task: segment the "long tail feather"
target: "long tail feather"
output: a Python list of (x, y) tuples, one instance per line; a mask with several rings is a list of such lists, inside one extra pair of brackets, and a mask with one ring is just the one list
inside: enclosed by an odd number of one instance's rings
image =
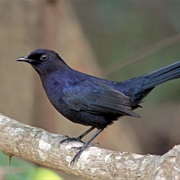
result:
[(180, 78), (180, 62), (175, 62), (177, 63), (172, 64), (155, 71), (148, 74), (143, 77), (147, 79), (145, 82), (143, 86), (143, 89), (147, 89), (152, 88), (160, 84), (173, 79)]

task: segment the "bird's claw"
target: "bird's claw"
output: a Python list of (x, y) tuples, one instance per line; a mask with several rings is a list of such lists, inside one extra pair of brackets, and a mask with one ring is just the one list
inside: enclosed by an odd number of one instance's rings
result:
[(79, 154), (78, 152), (73, 158), (70, 163), (71, 166), (75, 161), (77, 161), (81, 154), (82, 153)]
[(58, 146), (59, 148), (60, 144), (64, 143), (65, 142), (69, 142), (76, 141), (80, 142), (84, 144), (84, 142), (79, 138), (68, 137), (59, 142)]
[[(86, 147), (90, 147), (95, 146), (100, 144), (97, 142), (93, 142), (91, 143)], [(82, 146), (78, 147), (73, 147), (71, 148), (79, 150), (83, 147)], [(83, 143), (84, 143), (84, 142), (83, 141)]]

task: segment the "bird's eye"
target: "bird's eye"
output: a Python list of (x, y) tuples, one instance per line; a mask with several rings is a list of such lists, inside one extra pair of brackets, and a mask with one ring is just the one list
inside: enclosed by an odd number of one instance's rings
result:
[(40, 60), (45, 61), (43, 60), (47, 60), (48, 56), (47, 54), (43, 54), (42, 56), (41, 54)]

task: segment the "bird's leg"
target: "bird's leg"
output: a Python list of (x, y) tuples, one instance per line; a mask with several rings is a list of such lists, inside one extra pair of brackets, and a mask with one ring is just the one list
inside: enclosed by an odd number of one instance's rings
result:
[[(104, 129), (105, 128), (101, 129), (98, 129), (94, 135), (81, 147), (80, 148), (80, 149), (76, 154), (73, 159), (72, 158), (71, 164), (75, 162), (77, 159), (78, 161), (78, 159), (82, 153), (88, 146), (94, 138), (98, 136)], [(86, 132), (81, 135), (85, 135), (83, 137), (88, 133), (88, 129)], [(90, 127), (89, 131), (90, 133), (90, 129), (92, 130), (95, 128), (92, 129)]]
[(81, 141), (81, 139), (94, 129), (96, 128), (94, 127), (92, 127), (90, 128), (83, 133), (79, 136), (76, 138), (74, 138), (68, 137), (63, 140), (59, 142), (59, 145), (65, 142), (74, 141), (78, 141), (83, 143), (85, 142)]
[(93, 130), (96, 128), (94, 127), (92, 127), (90, 128), (83, 133), (75, 139), (80, 140)]

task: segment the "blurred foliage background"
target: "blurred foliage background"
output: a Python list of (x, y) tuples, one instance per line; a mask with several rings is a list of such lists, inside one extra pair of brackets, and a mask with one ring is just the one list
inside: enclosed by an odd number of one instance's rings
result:
[[(32, 68), (26, 64), (20, 64), (14, 60), (20, 56), (26, 55), (31, 51), (37, 48), (50, 48), (58, 52), (70, 66), (80, 71), (113, 80), (120, 81), (150, 72), (157, 69), (174, 62), (179, 61), (180, 57), (180, 15), (179, 11), (180, 7), (180, 0), (174, 0), (104, 0), (0, 0), (0, 39), (1, 43), (0, 50), (0, 112), (25, 123), (43, 128), (51, 132), (65, 134), (71, 136), (77, 136), (87, 128), (80, 125), (74, 124), (68, 121), (56, 112), (49, 102), (41, 86), (39, 78)], [(157, 154), (162, 154), (166, 152), (175, 145), (180, 143), (180, 133), (179, 129), (180, 123), (180, 86), (179, 79), (166, 83), (154, 89), (142, 103), (143, 108), (136, 110), (141, 116), (141, 120), (128, 117), (123, 117), (122, 119), (106, 129), (96, 140), (100, 143), (100, 147), (121, 151), (125, 151), (144, 154), (148, 153)], [(12, 171), (8, 172), (8, 162), (6, 156), (0, 155), (0, 173), (4, 179), (32, 179), (27, 171), (34, 172), (36, 165), (22, 161), (22, 166), (17, 158), (13, 158)], [(64, 179), (81, 179), (60, 173)]]

